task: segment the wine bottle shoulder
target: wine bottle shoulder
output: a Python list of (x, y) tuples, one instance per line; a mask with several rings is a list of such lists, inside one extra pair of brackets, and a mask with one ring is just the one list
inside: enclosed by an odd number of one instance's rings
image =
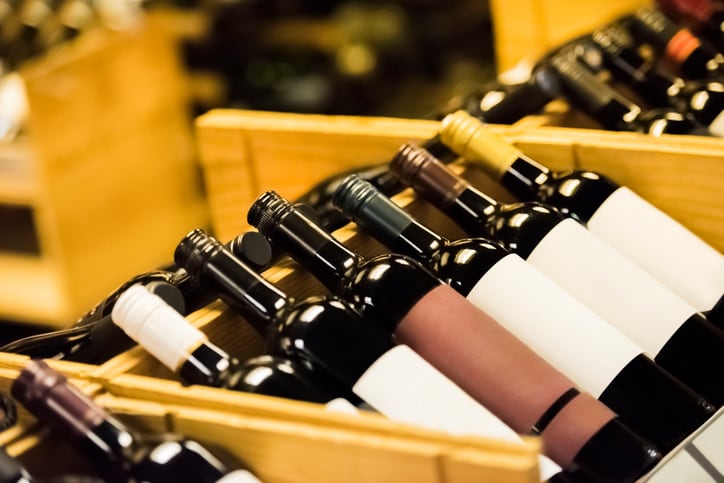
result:
[(366, 320), (346, 303), (339, 299), (327, 297), (312, 297), (293, 306), (278, 323), (274, 332), (269, 341), (270, 351), (281, 354), (293, 360), (300, 361), (312, 367), (319, 367), (350, 387), (373, 362), (393, 346), (390, 334)]
[(585, 224), (601, 205), (619, 186), (608, 178), (595, 172), (580, 170), (574, 170), (565, 172), (552, 174), (539, 189), (539, 201), (555, 207), (566, 216), (570, 216)]
[(488, 227), (491, 237), (509, 250), (525, 258), (529, 255), (546, 235), (566, 217), (561, 212), (551, 206), (537, 202), (503, 204), (494, 217), (489, 220)]
[(432, 271), (410, 257), (393, 253), (378, 256), (370, 259), (359, 265), (346, 288), (345, 298), (359, 310), (365, 319), (375, 321), (389, 334), (393, 333), (398, 323), (425, 294), (442, 283)]
[(465, 297), (478, 282), (492, 267), (510, 253), (498, 243), (482, 238), (465, 238), (448, 243), (436, 256), (432, 267), (439, 278)]

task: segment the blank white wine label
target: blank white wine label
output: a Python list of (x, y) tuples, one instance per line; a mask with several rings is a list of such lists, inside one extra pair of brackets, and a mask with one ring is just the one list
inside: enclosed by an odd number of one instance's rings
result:
[(709, 311), (724, 293), (724, 256), (675, 220), (627, 188), (623, 187), (615, 191), (598, 209), (587, 224), (590, 231), (635, 262), (687, 301), (698, 311)]
[[(496, 416), (480, 404), (406, 345), (400, 344), (391, 349), (371, 365), (353, 386), (353, 391), (372, 407), (389, 419), (456, 435), (473, 435), (516, 442), (521, 442), (520, 436)], [(543, 457), (540, 462), (542, 479), (547, 479), (562, 469), (548, 458)]]
[(682, 324), (697, 311), (689, 304), (628, 258), (572, 219), (566, 219), (554, 227), (536, 247), (526, 260), (608, 322), (630, 338), (650, 355), (654, 357)]
[(221, 479), (217, 480), (217, 483), (263, 483), (250, 472), (245, 470), (237, 470), (223, 476)]
[(493, 317), (498, 322), (581, 388), (597, 397), (607, 388), (610, 383), (629, 362), (642, 353), (643, 349), (538, 270), (517, 255), (511, 253), (499, 261), (486, 273), (467, 295), (467, 299)]

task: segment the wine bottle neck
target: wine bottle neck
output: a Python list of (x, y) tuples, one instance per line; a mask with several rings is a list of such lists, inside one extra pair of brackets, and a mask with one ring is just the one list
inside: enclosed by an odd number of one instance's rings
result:
[(457, 196), (453, 197), (444, 205), (438, 205), (444, 212), (468, 233), (475, 236), (480, 236), (487, 237), (491, 235), (490, 225), (497, 216), (501, 209), (501, 205), (491, 198), (472, 187), (468, 185), (467, 188), (458, 192)]
[(635, 130), (635, 122), (641, 112), (641, 108), (621, 95), (607, 84), (588, 71), (565, 51), (551, 59), (551, 65), (559, 75), (563, 92), (571, 103), (593, 117), (607, 129), (618, 130)]
[(274, 246), (289, 255), (330, 289), (335, 290), (344, 287), (355, 269), (362, 261), (361, 257), (348, 249), (341, 243), (298, 210), (292, 209), (280, 220), (274, 229), (267, 233)]
[(12, 395), (40, 421), (50, 427), (60, 435), (79, 443), (96, 457), (102, 458), (110, 462), (118, 462), (126, 457), (128, 449), (134, 444), (134, 436), (131, 431), (68, 381), (65, 376), (51, 368), (43, 361), (33, 360), (23, 369), (12, 385)]
[(109, 463), (118, 465), (128, 460), (131, 456), (133, 447), (137, 444), (136, 437), (132, 432), (116, 419), (112, 417), (107, 417), (88, 430), (81, 441), (82, 446), (90, 458), (104, 466), (99, 460), (102, 459)]
[(630, 36), (619, 26), (611, 26), (592, 33), (592, 40), (599, 48), (604, 58), (604, 63), (611, 71), (615, 77), (631, 86), (641, 95), (655, 106), (663, 106), (668, 105), (681, 94), (684, 84), (683, 80), (662, 70), (656, 68), (654, 63), (645, 59), (637, 50)]
[(501, 207), (497, 202), (474, 188), (464, 179), (423, 150), (415, 146), (409, 144), (402, 147), (391, 163), (391, 169), (420, 196), (430, 202), (448, 215), (470, 233), (486, 236), (485, 226), (490, 219), (494, 217)]
[(201, 230), (197, 229), (188, 234), (178, 245), (174, 254), (176, 262), (184, 268), (203, 285), (218, 294), (218, 296), (234, 309), (241, 313), (262, 336), (277, 319), (281, 310), (290, 304), (287, 295), (262, 277), (236, 257), (220, 242)]
[(500, 179), (514, 162), (519, 159), (531, 161), (519, 150), (513, 144), (494, 132), (478, 120), (463, 111), (458, 111), (445, 117), (441, 123), (440, 136), (443, 141), (468, 162), (480, 167), (493, 178)]
[(527, 157), (523, 156), (515, 160), (504, 174), (500, 181), (502, 185), (508, 189), (515, 197), (521, 200), (529, 200), (536, 199), (538, 194), (541, 190), (550, 180), (552, 175), (552, 171), (546, 167)]
[(187, 383), (215, 387), (226, 387), (232, 371), (238, 365), (237, 361), (232, 358), (226, 353), (214, 345), (208, 342), (203, 342), (197, 348), (193, 350), (182, 364), (178, 372), (181, 379)]
[(350, 176), (343, 181), (335, 192), (334, 201), (336, 205), (352, 218), (355, 223), (395, 253), (401, 253), (412, 257), (423, 262), (429, 262), (447, 242), (444, 238), (430, 230), (416, 220), (391, 200), (369, 183), (355, 176)]
[(638, 35), (641, 39), (652, 43), (656, 48), (664, 48), (682, 28), (669, 19), (662, 11), (653, 6), (644, 6), (634, 13), (631, 19), (632, 21), (631, 29), (634, 35)]

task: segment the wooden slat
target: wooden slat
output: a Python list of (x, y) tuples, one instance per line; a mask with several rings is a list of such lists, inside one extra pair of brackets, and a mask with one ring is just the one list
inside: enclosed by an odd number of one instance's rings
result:
[[(135, 417), (138, 424), (166, 421), (172, 430), (203, 442), (221, 446), (246, 462), (264, 482), (296, 483), (349, 481), (394, 482), (410, 477), (414, 481), (435, 483), (479, 481), (479, 474), (506, 475), (504, 481), (513, 483), (536, 482), (538, 440), (528, 440), (523, 444), (500, 443), (476, 438), (455, 438), (401, 425), (387, 425), (382, 433), (370, 424), (343, 424), (345, 420), (356, 422), (355, 417), (347, 415), (330, 415), (332, 420), (339, 418), (337, 424), (329, 425), (318, 417), (309, 419), (287, 417), (287, 405), (281, 413), (266, 408), (266, 415), (242, 410), (224, 411), (203, 409), (161, 401), (147, 402), (104, 395), (97, 398), (98, 402), (123, 419)], [(372, 418), (360, 416), (367, 423)]]
[[(245, 218), (249, 205), (262, 191), (273, 189), (292, 200), (324, 176), (353, 167), (389, 160), (404, 141), (427, 139), (438, 130), (438, 122), (396, 119), (266, 113), (250, 111), (219, 110), (210, 112), (198, 119), (197, 126), (214, 230), (222, 238), (233, 237), (245, 228)], [(694, 136), (664, 136), (657, 138), (638, 133), (619, 133), (594, 130), (520, 124), (512, 126), (489, 126), (518, 146), (527, 154), (554, 169), (586, 168), (595, 170), (638, 192), (718, 249), (724, 250), (724, 191), (721, 186), (724, 175), (724, 140)], [(231, 192), (229, 184), (214, 185), (214, 172), (222, 165), (225, 173), (239, 160), (253, 181), (249, 186), (241, 184)], [(242, 155), (223, 142), (217, 144), (221, 138), (232, 139), (245, 147)], [(208, 152), (224, 153), (222, 157), (203, 157)], [(204, 137), (206, 132), (213, 132), (217, 138)], [(220, 206), (214, 201), (222, 198), (225, 203)], [(484, 191), (491, 186), (489, 179)]]

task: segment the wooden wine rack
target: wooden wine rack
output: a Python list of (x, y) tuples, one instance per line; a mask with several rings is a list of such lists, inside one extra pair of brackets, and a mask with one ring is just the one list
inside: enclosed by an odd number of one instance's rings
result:
[[(197, 386), (185, 386), (143, 349), (136, 347), (98, 366), (53, 361), (49, 362), (78, 382), (90, 395), (127, 422), (152, 431), (171, 430), (226, 447), (249, 464), (263, 481), (291, 483), (339, 481), (461, 483), (487, 481), (506, 483), (537, 483), (539, 439), (526, 437), (523, 445), (472, 437), (456, 437), (390, 421), (372, 413), (351, 415), (328, 412), (320, 405)], [(200, 117), (196, 123), (199, 150), (209, 202), (213, 232), (219, 239), (228, 239), (249, 228), (245, 220), (250, 203), (262, 192), (272, 188), (291, 200), (329, 174), (355, 166), (378, 163), (389, 159), (403, 142), (424, 140), (434, 134), (439, 126), (435, 122), (341, 116), (302, 115), (220, 109)], [(696, 232), (720, 250), (724, 249), (724, 163), (724, 140), (670, 135), (657, 139), (644, 135), (546, 126), (552, 117), (528, 118), (517, 125), (492, 127), (531, 156), (556, 169), (583, 167), (599, 171), (630, 187)], [(0, 442), (32, 470), (48, 475), (63, 468), (78, 471), (85, 463), (70, 449), (35, 424), (31, 416), (21, 412), (20, 426), (0, 434)], [(218, 301), (186, 317), (215, 343), (236, 357), (247, 358), (263, 353), (263, 342), (249, 324)], [(296, 298), (325, 292), (323, 286), (286, 257), (263, 275)], [(396, 201), (433, 229), (452, 238), (461, 235), (460, 230), (427, 203), (418, 201), (409, 190), (397, 195)], [(385, 249), (349, 225), (334, 233), (344, 243), (367, 257)], [(453, 165), (477, 186), (503, 200), (514, 199), (481, 172), (458, 162)], [(28, 358), (0, 353), (0, 391), (6, 389)], [(176, 242), (165, 245), (166, 253), (172, 253)], [(49, 458), (50, 452), (58, 452), (65, 458)]]

